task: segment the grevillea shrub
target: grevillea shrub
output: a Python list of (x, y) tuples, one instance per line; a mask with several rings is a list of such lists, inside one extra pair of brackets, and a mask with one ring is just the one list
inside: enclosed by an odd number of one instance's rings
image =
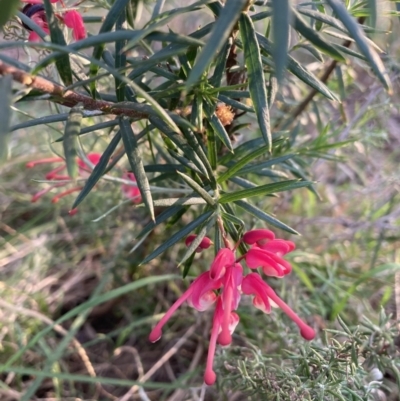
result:
[[(294, 312), (285, 296), (278, 296), (280, 285), (292, 271), (291, 254), (295, 249), (294, 238), (298, 234), (286, 212), (292, 205), (290, 197), (300, 189), (318, 197), (318, 185), (310, 174), (310, 166), (317, 158), (335, 159), (336, 150), (349, 143), (330, 126), (331, 120), (342, 123), (344, 91), (350, 79), (344, 72), (357, 62), (357, 68), (372, 72), (384, 91), (392, 92), (391, 80), (373, 36), (379, 15), (376, 2), (331, 0), (300, 3), (287, 0), (256, 1), (246, 0), (155, 1), (117, 0), (77, 1), (67, 0), (0, 1), (3, 14), (0, 20), (6, 38), (0, 44), (0, 151), (3, 161), (13, 158), (13, 132), (35, 133), (52, 150), (39, 158), (28, 153), (26, 166), (40, 174), (45, 164), (51, 167), (36, 183), (31, 202), (68, 202), (71, 220), (79, 207), (79, 215), (84, 214), (93, 192), (105, 191), (101, 183), (110, 182), (121, 192), (124, 201), (109, 208), (104, 202), (103, 217), (117, 212), (122, 205), (141, 209), (149, 223), (137, 226), (137, 249), (152, 232), (164, 231), (164, 241), (147, 241), (146, 254), (142, 259), (143, 277), (152, 276), (153, 261), (165, 257), (174, 249), (183, 279), (190, 278), (187, 288), (153, 327), (148, 338), (152, 342), (158, 341), (167, 322), (185, 301), (199, 312), (213, 309), (203, 381), (212, 387), (225, 369), (216, 371), (214, 357), (218, 348), (230, 346), (236, 325), (241, 324), (240, 300), (251, 300), (254, 306), (267, 314), (277, 307), (296, 324), (302, 339), (320, 341), (324, 325), (301, 310)], [(29, 119), (11, 125), (14, 110), (29, 109)], [(38, 376), (24, 394), (25, 399), (32, 397), (45, 376)], [(48, 140), (48, 127), (57, 127), (61, 134)], [(203, 259), (212, 261), (208, 269), (199, 272), (198, 265)], [(14, 56), (10, 49), (23, 49), (28, 56)], [(295, 272), (308, 287), (313, 288), (299, 272)], [(312, 121), (317, 121), (317, 130), (308, 128)], [(276, 202), (277, 197), (286, 200), (285, 205)], [(51, 112), (42, 116), (45, 105)], [(266, 327), (272, 319), (262, 318)]]

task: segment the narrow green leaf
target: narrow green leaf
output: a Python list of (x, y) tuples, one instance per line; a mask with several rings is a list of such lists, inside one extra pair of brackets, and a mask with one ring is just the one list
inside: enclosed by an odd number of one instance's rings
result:
[(211, 0), (200, 0), (186, 7), (174, 8), (156, 16), (156, 18), (152, 19), (147, 23), (143, 29), (139, 30), (135, 38), (131, 39), (123, 49), (124, 53), (134, 47), (143, 39), (147, 37), (153, 33), (158, 28), (166, 26), (170, 20), (171, 20), (175, 17), (184, 13), (191, 12), (201, 9), (203, 6)]
[(314, 10), (304, 7), (298, 7), (298, 12), (306, 16), (316, 20), (320, 22), (324, 23), (341, 31), (347, 33), (347, 31), (341, 22), (337, 19), (327, 14)]
[[(235, 239), (236, 242), (241, 238), (243, 233), (245, 229), (245, 225), (237, 224), (230, 219), (225, 219), (224, 224), (226, 226), (231, 226), (235, 231), (238, 235), (237, 239)], [(233, 207), (234, 206), (230, 204), (226, 204), (221, 207), (222, 211), (234, 217), (236, 213)], [(242, 241), (239, 245), (239, 250), (243, 256), (247, 251), (247, 248)]]
[(195, 132), (203, 132), (203, 100), (201, 94), (196, 94), (193, 99), (192, 109), (191, 116), (190, 115), (191, 122), (196, 128)]
[(182, 165), (186, 167), (196, 173), (200, 175), (204, 175), (204, 174), (195, 164), (185, 157), (177, 152), (173, 151), (173, 150), (168, 148), (168, 153), (176, 160)]
[(336, 48), (327, 42), (325, 40), (319, 32), (309, 26), (298, 13), (293, 10), (293, 26), (298, 32), (312, 43), (316, 47), (329, 56), (338, 61), (344, 62), (345, 58), (336, 50)]
[(233, 152), (233, 147), (230, 138), (223, 125), (212, 109), (211, 106), (208, 106), (204, 108), (205, 113), (207, 117), (208, 121), (214, 132), (222, 142), (229, 150), (231, 152)]
[[(62, 373), (53, 370), (45, 371), (41, 371), (35, 368), (27, 368), (19, 366), (10, 366), (0, 365), (0, 368), (5, 372), (9, 372), (15, 374), (25, 375), (35, 377), (39, 377), (43, 380), (47, 378), (61, 383), (63, 381), (70, 383), (87, 383), (92, 385), (101, 384), (105, 386), (109, 385), (110, 386), (132, 387), (137, 386), (141, 388), (168, 390), (166, 389), (172, 390), (176, 389), (177, 383), (150, 382), (148, 381), (144, 382), (137, 380), (137, 381), (112, 377), (106, 377), (98, 376), (94, 377), (87, 375), (80, 374)], [(170, 280), (179, 278), (179, 276), (173, 275), (169, 275)], [(179, 385), (183, 388), (184, 388), (183, 384)]]
[(266, 85), (264, 75), (263, 66), (260, 55), (260, 50), (256, 35), (256, 31), (250, 18), (247, 14), (242, 13), (239, 22), (240, 31), (244, 49), (245, 65), (246, 63), (249, 86), (249, 90), (261, 132), (270, 152), (272, 148), (272, 141), (270, 125), (270, 120), (267, 96)]
[(205, 205), (207, 202), (203, 199), (199, 197), (196, 195), (197, 196), (188, 197), (172, 198), (158, 199), (153, 201), (155, 207), (169, 207), (173, 205), (191, 206), (192, 205)]
[(227, 203), (232, 202), (246, 198), (256, 196), (263, 196), (271, 194), (278, 192), (286, 191), (309, 186), (313, 183), (308, 181), (292, 180), (285, 181), (263, 185), (253, 188), (237, 191), (233, 193), (226, 193), (222, 195), (219, 200), (220, 203)]
[(279, 82), (283, 82), (282, 81), (287, 63), (289, 36), (289, 26), (291, 15), (289, 0), (272, 0), (273, 13), (272, 17), (273, 35), (274, 44), (273, 51), (273, 57), (275, 64), (275, 72)]
[(254, 188), (259, 186), (254, 183), (246, 179), (239, 177), (232, 177), (228, 180), (244, 188)]
[(11, 133), (10, 128), (11, 115), (12, 89), (12, 75), (6, 75), (1, 77), (0, 78), (0, 143), (0, 163), (4, 162), (8, 156), (8, 144), (10, 137)]
[(292, 154), (286, 154), (288, 155), (278, 156), (280, 157), (270, 159), (259, 163), (246, 166), (240, 169), (240, 170), (237, 175), (241, 175), (251, 173), (257, 173), (264, 169), (283, 162), (293, 158), (296, 155)]
[(124, 117), (120, 119), (120, 130), (125, 149), (130, 165), (135, 176), (140, 193), (152, 220), (155, 221), (154, 207), (149, 183), (147, 178), (135, 135), (132, 129), (131, 124), (128, 118)]
[(136, 237), (136, 239), (139, 239), (155, 228), (157, 226), (164, 222), (173, 216), (174, 216), (186, 210), (185, 207), (181, 206), (177, 200), (176, 204), (173, 205), (164, 210), (156, 217), (155, 221), (151, 221), (143, 227), (143, 228), (140, 232)]
[(253, 205), (243, 200), (239, 200), (234, 202), (235, 204), (248, 212), (259, 219), (264, 221), (269, 224), (275, 227), (283, 230), (289, 233), (293, 234), (300, 235), (297, 231), (282, 222), (269, 214), (265, 212)]
[(309, 271), (308, 270), (298, 266), (296, 263), (291, 262), (291, 263), (293, 270), (302, 282), (310, 292), (314, 292), (315, 288), (312, 281), (307, 273)]
[(195, 135), (193, 131), (189, 129), (182, 128), (182, 131), (190, 146), (194, 151), (202, 162), (208, 172), (208, 176), (212, 189), (216, 189), (217, 185), (216, 178), (215, 178), (213, 170), (207, 157), (204, 150), (199, 138)]
[(334, 46), (343, 53), (347, 54), (354, 57), (358, 58), (364, 61), (367, 61), (366, 57), (360, 53), (352, 49), (345, 46), (339, 44), (335, 44)]
[(301, 43), (297, 45), (296, 44), (295, 49), (303, 49), (307, 51), (308, 52), (320, 62), (324, 62), (324, 58), (322, 56), (321, 52), (317, 51), (319, 50), (311, 44), (307, 44)]
[(193, 263), (196, 253), (197, 252), (193, 252), (190, 256), (182, 265), (183, 265), (182, 278), (184, 279), (189, 273), (191, 267)]
[[(119, 71), (124, 75), (124, 72), (122, 72), (126, 65), (126, 53), (122, 52), (122, 50), (126, 44), (126, 40), (115, 41), (115, 69)], [(124, 101), (125, 97), (125, 88), (126, 84), (115, 77), (115, 89), (117, 98), (119, 102)], [(121, 12), (116, 22), (116, 30), (123, 30), (125, 27), (126, 18), (126, 14), (125, 10)]]
[[(44, 5), (46, 16), (47, 21), (50, 32), (51, 41), (55, 44), (66, 46), (66, 42), (63, 34), (58, 24), (57, 18), (55, 16), (50, 0), (44, 0)], [(66, 86), (72, 85), (72, 71), (71, 67), (68, 53), (67, 53), (57, 58), (56, 62), (56, 66), (62, 80)]]
[(364, 33), (357, 22), (348, 12), (343, 3), (338, 0), (327, 0), (327, 2), (347, 29), (350, 35), (356, 42), (360, 50), (368, 60), (371, 67), (384, 86), (390, 94), (392, 91), (392, 87), (388, 73), (380, 57), (368, 42)]
[(67, 166), (68, 175), (73, 179), (77, 177), (78, 171), (78, 166), (76, 158), (77, 156), (77, 138), (79, 134), (82, 120), (83, 109), (83, 105), (81, 103), (71, 108), (65, 127), (63, 139), (63, 148), (66, 162)]
[[(99, 34), (111, 31), (116, 22), (120, 15), (125, 9), (130, 0), (115, 0), (112, 6), (108, 12), (100, 29)], [(94, 47), (92, 57), (99, 60), (101, 57), (106, 44), (102, 43)], [(99, 65), (91, 63), (90, 68), (90, 77), (96, 76), (99, 69)], [(93, 96), (95, 93), (95, 83), (91, 83), (91, 89)]]
[(377, 11), (377, 1), (375, 0), (368, 0), (368, 7), (369, 11), (370, 25), (374, 28), (376, 27), (377, 17), (378, 12)]
[(239, 226), (242, 227), (243, 230), (245, 226), (245, 223), (240, 219), (232, 214), (225, 212), (223, 212), (222, 215), (222, 219), (224, 220), (228, 220), (234, 224)]
[(223, 46), (221, 50), (216, 58), (215, 62), (215, 66), (213, 75), (210, 80), (211, 85), (215, 87), (219, 87), (221, 86), (221, 82), (226, 69), (226, 63), (230, 52), (232, 47), (232, 40), (228, 39)]
[(1, 8), (0, 17), (0, 31), (10, 18), (14, 16), (18, 9), (19, 4), (19, 0), (0, 0), (0, 10)]
[(181, 135), (174, 131), (163, 121), (157, 117), (150, 116), (149, 120), (158, 130), (164, 134), (180, 149), (181, 149), (186, 158), (192, 161), (203, 176), (208, 177), (208, 173), (206, 168), (200, 158), (197, 154), (189, 145)]
[[(118, 119), (114, 119), (116, 120), (105, 121), (97, 124), (92, 125), (88, 127), (82, 128), (81, 129), (78, 135), (80, 136), (84, 135), (88, 133), (94, 132), (98, 130), (102, 130), (105, 128), (109, 128), (114, 127), (119, 124), (118, 123)], [(62, 141), (62, 139), (61, 137), (54, 142), (58, 142)]]
[(215, 205), (215, 201), (210, 194), (195, 181), (190, 177), (185, 174), (178, 171), (177, 172), (177, 173), (194, 191), (206, 201), (209, 205), (213, 206)]
[(270, 109), (275, 100), (276, 95), (278, 91), (278, 82), (276, 77), (271, 72), (269, 79), (269, 83), (267, 87), (267, 94), (268, 106)]
[(202, 224), (206, 221), (213, 215), (214, 211), (208, 211), (195, 219), (183, 228), (173, 235), (165, 242), (161, 245), (143, 260), (139, 265), (142, 265), (147, 263), (158, 256), (166, 250), (184, 238)]
[(223, 174), (218, 177), (218, 183), (221, 183), (227, 180), (234, 175), (241, 169), (247, 165), (248, 163), (256, 158), (265, 154), (269, 152), (269, 147), (270, 146), (266, 145), (257, 149), (244, 157), (242, 157), (239, 161), (234, 163), (233, 166), (228, 168)]
[(210, 162), (211, 167), (215, 170), (217, 166), (217, 149), (216, 138), (214, 130), (210, 127), (206, 127), (207, 140), (207, 144), (208, 158)]
[[(308, 85), (331, 100), (339, 100), (335, 94), (330, 91), (328, 87), (299, 63), (292, 57), (288, 55), (288, 64), (287, 69), (293, 74)], [(263, 36), (257, 33), (257, 38), (261, 48), (268, 54), (272, 54), (272, 44)], [(265, 58), (261, 58), (266, 62), (269, 60)]]
[(220, 15), (213, 28), (206, 44), (197, 58), (196, 62), (186, 82), (186, 87), (189, 88), (196, 83), (229, 38), (236, 23), (239, 18), (241, 12), (246, 6), (248, 2), (247, 0), (227, 0)]
[(243, 103), (231, 98), (220, 94), (218, 97), (219, 100), (230, 106), (231, 106), (236, 109), (248, 112), (253, 113), (255, 112), (254, 108), (247, 105)]
[(95, 166), (83, 188), (77, 197), (72, 207), (72, 209), (76, 208), (90, 192), (99, 180), (104, 173), (107, 167), (109, 161), (114, 151), (118, 145), (121, 139), (121, 134), (122, 133), (118, 132), (111, 141), (103, 153), (99, 161)]
[[(162, 61), (167, 60), (172, 57), (174, 57), (187, 51), (188, 45), (174, 44), (170, 44), (157, 52), (151, 56), (148, 60), (141, 60), (140, 66), (136, 68), (129, 74), (129, 78), (133, 80), (148, 72), (149, 69), (158, 64)], [(201, 38), (208, 34), (211, 30), (215, 23), (211, 23), (197, 30), (188, 36), (194, 38)]]

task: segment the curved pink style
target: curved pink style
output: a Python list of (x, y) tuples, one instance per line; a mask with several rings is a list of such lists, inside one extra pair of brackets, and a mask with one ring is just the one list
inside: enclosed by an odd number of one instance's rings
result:
[(308, 340), (312, 340), (315, 336), (315, 331), (303, 321), (300, 318), (286, 303), (279, 298), (269, 285), (265, 283), (257, 273), (251, 273), (244, 278), (242, 284), (242, 292), (248, 295), (254, 295), (258, 297), (258, 302), (263, 301), (266, 310), (270, 310), (270, 304), (269, 299), (273, 301), (283, 312), (287, 314), (289, 318), (293, 320), (299, 328), (302, 337)]
[[(40, 159), (26, 163), (26, 168), (32, 168), (37, 165), (44, 164), (58, 163), (62, 163), (62, 164), (44, 175), (47, 180), (55, 181), (68, 180), (71, 178), (67, 175), (60, 175), (59, 173), (65, 169), (66, 165), (64, 159), (57, 157), (48, 158)], [(32, 196), (31, 202), (35, 202), (41, 197), (45, 194), (49, 192), (53, 189), (59, 187), (63, 186), (67, 183), (60, 183), (52, 185), (38, 192)], [(58, 194), (52, 198), (52, 203), (57, 203), (61, 198), (75, 192), (81, 191), (82, 187), (77, 185), (76, 187), (66, 190)], [(82, 159), (77, 158), (76, 161), (79, 167), (79, 171), (80, 175), (84, 176), (86, 171), (90, 171)], [(101, 154), (97, 153), (88, 153), (87, 158), (95, 165), (100, 161)]]
[[(221, 328), (222, 323), (223, 325), (224, 313), (221, 297), (218, 297), (214, 313), (213, 321), (208, 352), (206, 366), (204, 376), (204, 382), (208, 385), (213, 385), (216, 380), (216, 375), (213, 369), (213, 364), (216, 350), (216, 346), (219, 335)], [(239, 316), (234, 312), (229, 313), (229, 328), (230, 334), (234, 331), (239, 321)]]
[(224, 346), (228, 345), (232, 342), (231, 317), (233, 310), (236, 310), (240, 301), (240, 288), (243, 277), (243, 267), (237, 262), (234, 266), (228, 267), (223, 278), (223, 290), (222, 294), (223, 316), (221, 323), (221, 332), (218, 338), (218, 343)]
[(195, 279), (189, 287), (184, 293), (171, 307), (165, 314), (162, 319), (158, 322), (149, 335), (149, 339), (152, 343), (158, 341), (161, 337), (163, 327), (171, 317), (174, 312), (186, 301), (197, 310), (204, 311), (214, 303), (217, 297), (213, 292), (213, 290), (220, 288), (222, 284), (220, 280), (214, 281), (209, 278), (209, 272), (205, 272)]

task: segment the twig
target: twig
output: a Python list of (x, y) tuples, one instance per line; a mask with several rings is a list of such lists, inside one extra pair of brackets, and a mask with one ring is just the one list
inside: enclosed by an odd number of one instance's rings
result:
[[(140, 377), (138, 381), (143, 383), (149, 379), (155, 372), (163, 366), (165, 362), (169, 360), (183, 345), (187, 340), (195, 331), (197, 325), (192, 325), (189, 329), (180, 339), (163, 357), (158, 360), (146, 374)], [(122, 398), (117, 401), (129, 401), (130, 397), (141, 388), (139, 385), (134, 385)]]
[(122, 107), (116, 107), (113, 103), (105, 101), (92, 99), (91, 97), (69, 90), (65, 90), (65, 88), (42, 77), (32, 75), (24, 71), (0, 61), (0, 76), (11, 75), (14, 81), (16, 81), (29, 88), (35, 89), (43, 93), (50, 94), (53, 102), (69, 107), (73, 107), (82, 102), (84, 110), (99, 110), (105, 114), (120, 115), (125, 115), (134, 118), (144, 118), (148, 116), (146, 113), (141, 113), (134, 110)]
[[(313, 99), (315, 95), (319, 93), (316, 89), (312, 89), (303, 101), (291, 112), (289, 117), (286, 119), (285, 123), (283, 119), (279, 119), (276, 123), (274, 128), (277, 130), (282, 129), (287, 129), (296, 119), (307, 107)], [(332, 60), (329, 64), (320, 78), (319, 78), (321, 82), (326, 83), (338, 64), (338, 60)], [(343, 47), (349, 48), (353, 41), (347, 40), (342, 43)], [(358, 17), (358, 23), (361, 24), (365, 21), (365, 17)]]

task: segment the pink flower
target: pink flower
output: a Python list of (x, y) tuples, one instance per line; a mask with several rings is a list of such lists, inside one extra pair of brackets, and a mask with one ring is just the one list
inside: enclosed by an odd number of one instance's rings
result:
[(84, 24), (83, 19), (80, 13), (74, 10), (66, 12), (63, 15), (64, 22), (66, 26), (72, 29), (74, 39), (77, 41), (86, 38), (86, 30)]
[(291, 273), (291, 267), (290, 263), (285, 260), (277, 254), (277, 253), (256, 247), (253, 247), (246, 253), (245, 258), (247, 264), (249, 268), (254, 269), (261, 267), (265, 275), (278, 277), (282, 277), (287, 274)]
[[(225, 312), (223, 308), (223, 302), (221, 298), (222, 297), (218, 297), (213, 319), (211, 334), (204, 377), (204, 382), (208, 385), (213, 385), (216, 380), (216, 375), (213, 369), (213, 365), (216, 349), (217, 340), (219, 339), (219, 334), (223, 325)], [(228, 330), (231, 335), (235, 329), (239, 321), (239, 316), (234, 312), (229, 312), (228, 317)]]
[[(223, 248), (218, 251), (208, 271), (204, 272), (192, 283), (188, 289), (171, 307), (150, 334), (150, 341), (155, 342), (161, 337), (161, 329), (180, 305), (185, 301), (199, 311), (203, 311), (215, 304), (207, 361), (204, 376), (204, 382), (208, 385), (214, 384), (216, 380), (216, 375), (213, 369), (213, 364), (217, 344), (224, 346), (230, 345), (232, 341), (232, 334), (240, 320), (236, 312), (241, 298), (241, 293), (253, 296), (253, 305), (268, 314), (273, 306), (279, 307), (299, 326), (301, 335), (308, 341), (316, 337), (313, 329), (300, 319), (298, 315), (283, 301), (276, 294), (269, 285), (262, 280), (259, 274), (251, 273), (243, 278), (243, 268), (239, 262), (244, 258), (249, 268), (254, 269), (261, 266), (266, 275), (282, 277), (291, 272), (291, 265), (282, 257), (287, 253), (294, 250), (295, 246), (292, 242), (281, 239), (276, 239), (274, 233), (268, 230), (260, 229), (250, 231), (244, 234), (242, 240), (252, 247), (243, 256), (235, 261), (235, 252), (228, 248)], [(211, 242), (206, 236), (208, 242), (200, 246), (200, 250), (208, 248)], [(196, 236), (191, 234), (186, 240), (187, 245), (191, 243)], [(233, 249), (238, 249), (239, 241)]]
[(204, 272), (196, 279), (192, 283), (182, 296), (176, 301), (152, 330), (149, 336), (150, 342), (156, 342), (161, 338), (162, 332), (162, 328), (167, 322), (175, 311), (186, 301), (187, 301), (189, 305), (200, 311), (203, 311), (207, 309), (214, 303), (217, 298), (214, 291), (222, 286), (222, 280), (211, 280), (209, 276), (209, 272)]
[(271, 307), (271, 301), (285, 312), (299, 327), (302, 337), (307, 340), (311, 340), (315, 337), (315, 333), (313, 329), (300, 319), (298, 315), (283, 301), (279, 298), (269, 285), (265, 283), (257, 273), (251, 273), (244, 278), (242, 284), (242, 290), (245, 295), (254, 295), (253, 304), (258, 308), (269, 314)]
[[(204, 249), (208, 249), (211, 246), (212, 242), (210, 238), (206, 237), (204, 237), (201, 241), (197, 249), (196, 248), (196, 252), (200, 252)], [(197, 236), (198, 235), (192, 234), (188, 236), (185, 241), (185, 245), (189, 247), (190, 245), (194, 240)]]
[(243, 277), (243, 268), (238, 262), (230, 266), (227, 266), (226, 272), (222, 279), (223, 283), (223, 291), (221, 296), (222, 300), (223, 312), (221, 323), (221, 332), (218, 338), (218, 344), (225, 346), (230, 345), (232, 341), (231, 318), (232, 312), (237, 309), (240, 301), (240, 289)]
[[(130, 199), (135, 203), (141, 203), (142, 201), (141, 194), (139, 189), (136, 185), (122, 184), (121, 188), (123, 193), (126, 198)], [(131, 172), (125, 172), (122, 177), (123, 179), (131, 181), (132, 183), (136, 183), (136, 179), (134, 174)]]
[(225, 267), (230, 266), (234, 263), (235, 257), (233, 251), (227, 248), (221, 248), (218, 252), (210, 268), (210, 278), (214, 280), (218, 279), (225, 274)]
[[(32, 196), (31, 202), (35, 202), (41, 198), (45, 194), (51, 191), (52, 189), (65, 186), (68, 183), (62, 182), (56, 182), (59, 181), (70, 180), (70, 176), (58, 174), (67, 168), (64, 159), (57, 157), (53, 157), (51, 158), (46, 158), (28, 162), (26, 165), (27, 168), (32, 168), (37, 165), (44, 164), (61, 163), (61, 165), (45, 174), (45, 178), (48, 180), (55, 181), (56, 183), (38, 192)], [(82, 188), (82, 186), (76, 186), (66, 190), (58, 194), (52, 198), (52, 203), (56, 203), (63, 197), (75, 192), (79, 192)], [(77, 161), (80, 176), (86, 177), (91, 171), (83, 160), (78, 158)], [(101, 154), (97, 153), (90, 153), (86, 156), (90, 162), (95, 165), (100, 161)], [(69, 214), (75, 214), (77, 210), (72, 210)]]
[(243, 235), (243, 241), (248, 244), (251, 245), (256, 244), (259, 246), (261, 246), (268, 242), (269, 240), (273, 240), (275, 238), (275, 234), (271, 231), (266, 229), (254, 229), (256, 230), (251, 230), (247, 232)]
[[(86, 31), (81, 14), (75, 10), (69, 10), (71, 11), (59, 12), (55, 14), (67, 27), (72, 29), (73, 38), (77, 41), (86, 38)], [(22, 12), (34, 21), (46, 34), (50, 33), (46, 16), (44, 9), (42, 0), (22, 0), (23, 3), (27, 3)], [(31, 31), (28, 38), (29, 41), (40, 41), (40, 37), (37, 33), (32, 31), (29, 27), (23, 24), (25, 28)], [(65, 6), (62, 0), (51, 0), (52, 3), (60, 2), (63, 8)]]
[(294, 250), (296, 245), (293, 242), (281, 239), (275, 239), (274, 233), (265, 229), (257, 229), (246, 232), (243, 237), (244, 242), (252, 246), (252, 248), (248, 251), (244, 257), (249, 268), (254, 269), (261, 267), (264, 273), (269, 276), (282, 277), (285, 275), (290, 273), (292, 269), (290, 263), (283, 259), (282, 256)]

